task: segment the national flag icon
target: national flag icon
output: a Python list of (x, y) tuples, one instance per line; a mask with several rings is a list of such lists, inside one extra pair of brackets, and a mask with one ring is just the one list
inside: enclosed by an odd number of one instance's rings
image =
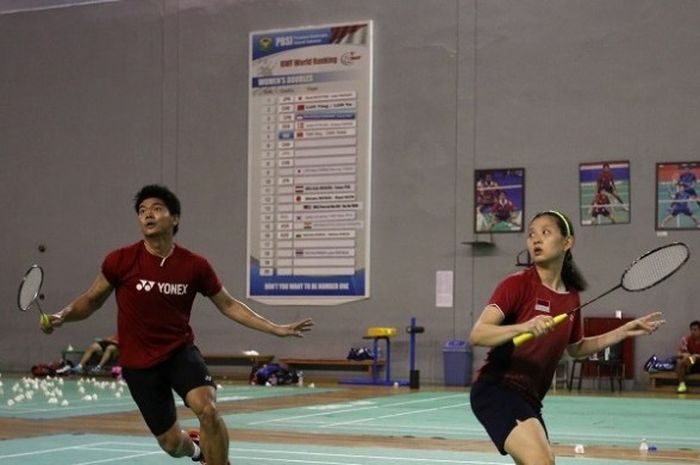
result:
[(537, 298), (536, 301), (535, 306), (535, 310), (549, 313), (550, 311), (550, 301), (549, 301), (545, 299)]

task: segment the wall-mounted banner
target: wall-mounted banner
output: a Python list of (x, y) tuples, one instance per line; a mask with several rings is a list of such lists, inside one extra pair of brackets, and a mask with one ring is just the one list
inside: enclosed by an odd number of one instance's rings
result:
[(247, 254), (248, 258), (247, 293), (249, 298), (269, 304), (290, 305), (331, 305), (369, 297), (371, 152), (372, 30), (371, 20), (354, 23), (281, 30), (254, 32), (250, 34), (248, 218)]

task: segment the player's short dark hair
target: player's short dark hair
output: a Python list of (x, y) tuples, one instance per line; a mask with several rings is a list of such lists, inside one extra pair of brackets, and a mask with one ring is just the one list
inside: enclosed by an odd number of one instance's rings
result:
[[(165, 186), (156, 184), (151, 184), (143, 187), (138, 191), (134, 198), (134, 208), (138, 214), (141, 203), (146, 199), (151, 198), (157, 198), (165, 204), (170, 214), (179, 217), (181, 213), (181, 205), (179, 200), (176, 195)], [(178, 232), (178, 225), (176, 224), (174, 228), (174, 235)]]
[(696, 320), (695, 320), (691, 322), (689, 326), (691, 329), (694, 326), (696, 326), (700, 328), (700, 321)]

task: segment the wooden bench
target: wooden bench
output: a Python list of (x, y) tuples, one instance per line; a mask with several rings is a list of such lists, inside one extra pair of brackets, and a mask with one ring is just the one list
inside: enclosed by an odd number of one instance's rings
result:
[[(650, 390), (662, 390), (665, 388), (671, 387), (675, 388), (678, 384), (677, 375), (675, 371), (668, 371), (664, 372), (655, 372), (649, 373), (650, 385)], [(689, 387), (694, 385), (700, 386), (700, 373), (686, 374), (686, 383)]]
[(274, 355), (257, 355), (235, 354), (213, 353), (209, 354), (203, 354), (204, 361), (207, 365), (216, 366), (246, 366), (250, 367), (269, 363), (274, 359)]
[(375, 362), (374, 360), (361, 360), (361, 361), (345, 359), (328, 359), (294, 358), (280, 358), (279, 362), (295, 369), (303, 368), (313, 370), (358, 370), (367, 371), (371, 376), (374, 368), (378, 369), (384, 366), (384, 360), (379, 360)]

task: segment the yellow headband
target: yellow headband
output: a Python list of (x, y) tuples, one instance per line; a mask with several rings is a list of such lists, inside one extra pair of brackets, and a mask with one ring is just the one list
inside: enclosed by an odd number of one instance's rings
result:
[(561, 219), (564, 223), (566, 228), (566, 237), (572, 236), (571, 232), (571, 228), (567, 219), (563, 214), (558, 211), (554, 210), (547, 210), (546, 213), (549, 213), (555, 215)]

